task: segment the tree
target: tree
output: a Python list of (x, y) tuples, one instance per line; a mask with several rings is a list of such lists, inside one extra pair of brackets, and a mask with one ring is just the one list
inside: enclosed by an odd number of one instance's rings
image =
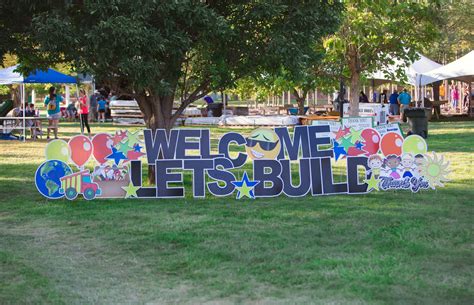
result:
[[(245, 76), (257, 75), (263, 71), (270, 71), (284, 62), (303, 60), (304, 52), (297, 52), (311, 38), (331, 25), (325, 15), (332, 15), (341, 7), (338, 2), (315, 1), (224, 1), (195, 1), (110, 0), (106, 1), (78, 1), (64, 8), (51, 10), (34, 16), (32, 24), (32, 33), (37, 46), (34, 51), (57, 61), (72, 62), (78, 71), (92, 73), (101, 81), (116, 91), (132, 93), (138, 102), (149, 128), (172, 128), (175, 121), (186, 107), (212, 90), (219, 90), (231, 86), (237, 80)], [(179, 99), (177, 111), (173, 112), (173, 101)]]
[(437, 24), (440, 34), (435, 42), (424, 50), (426, 55), (437, 62), (444, 64), (451, 62), (468, 53), (474, 49), (474, 22), (469, 22), (474, 14), (474, 7), (472, 1), (468, 0), (459, 0), (457, 1), (443, 0), (437, 13), (440, 17)]
[[(388, 66), (398, 60), (407, 65), (416, 59), (416, 50), (421, 50), (436, 38), (437, 34), (436, 26), (438, 1), (398, 1), (382, 0), (378, 1), (364, 0), (344, 0), (346, 8), (344, 20), (338, 32), (328, 38), (325, 43), (330, 57), (335, 64), (344, 63), (343, 77), (350, 82), (350, 115), (358, 115), (359, 111), (358, 99), (361, 77), (365, 73), (369, 73)], [(400, 70), (395, 72), (400, 76), (403, 67), (399, 66)]]

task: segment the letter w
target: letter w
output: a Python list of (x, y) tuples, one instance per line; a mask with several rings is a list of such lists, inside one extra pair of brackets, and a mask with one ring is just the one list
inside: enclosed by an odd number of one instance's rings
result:
[(154, 164), (155, 160), (159, 159), (160, 152), (163, 159), (174, 159), (176, 149), (177, 141), (179, 130), (171, 130), (169, 137), (168, 137), (165, 129), (157, 129), (153, 135), (151, 129), (144, 129), (144, 137), (146, 149), (148, 164)]

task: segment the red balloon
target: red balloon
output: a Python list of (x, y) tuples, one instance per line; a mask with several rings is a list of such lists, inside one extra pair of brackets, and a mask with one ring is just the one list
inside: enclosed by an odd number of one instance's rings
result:
[(83, 135), (79, 135), (71, 138), (68, 143), (71, 150), (71, 159), (78, 167), (82, 167), (85, 163), (86, 164), (92, 154), (93, 148), (92, 142), (89, 139), (89, 138)]
[(105, 157), (113, 153), (111, 148), (113, 144), (113, 140), (111, 136), (109, 134), (105, 133), (100, 133), (96, 135), (95, 135), (92, 140), (93, 148), (93, 155), (99, 164), (104, 164), (107, 160), (106, 161)]
[(389, 132), (382, 137), (380, 146), (381, 150), (385, 157), (392, 154), (400, 156), (402, 153), (403, 137), (398, 134), (394, 132)]
[(374, 129), (370, 128), (367, 128), (361, 132), (361, 136), (364, 140), (362, 149), (366, 152), (365, 155), (368, 156), (375, 154), (377, 154), (379, 150), (381, 137), (379, 133)]

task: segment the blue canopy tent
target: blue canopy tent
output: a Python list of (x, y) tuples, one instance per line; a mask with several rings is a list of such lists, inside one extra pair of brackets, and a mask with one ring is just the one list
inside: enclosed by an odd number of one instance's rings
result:
[(0, 70), (0, 85), (12, 84), (19, 83), (67, 83), (77, 83), (76, 78), (59, 72), (53, 69), (49, 68), (45, 71), (38, 69), (34, 71), (25, 77), (19, 72), (14, 71), (17, 69), (18, 65), (10, 67)]
[[(25, 77), (21, 73), (16, 71), (18, 65), (13, 66), (0, 70), (0, 85), (16, 84), (20, 84), (21, 90), (20, 90), (23, 109), (26, 109), (25, 104), (25, 84), (40, 83), (52, 83), (73, 84), (77, 84), (76, 78), (59, 72), (53, 69), (49, 68), (45, 71), (38, 69), (34, 71)], [(27, 138), (26, 137), (25, 116), (25, 111), (23, 111), (23, 139)]]

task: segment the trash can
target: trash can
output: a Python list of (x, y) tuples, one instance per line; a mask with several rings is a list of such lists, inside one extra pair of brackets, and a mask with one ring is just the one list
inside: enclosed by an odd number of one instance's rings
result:
[(211, 103), (207, 105), (208, 115), (208, 116), (213, 117), (220, 117), (222, 116), (223, 104), (221, 103)]
[(407, 135), (416, 134), (426, 139), (428, 135), (428, 118), (426, 114), (425, 108), (408, 108), (404, 110), (404, 115), (407, 119), (410, 129)]

